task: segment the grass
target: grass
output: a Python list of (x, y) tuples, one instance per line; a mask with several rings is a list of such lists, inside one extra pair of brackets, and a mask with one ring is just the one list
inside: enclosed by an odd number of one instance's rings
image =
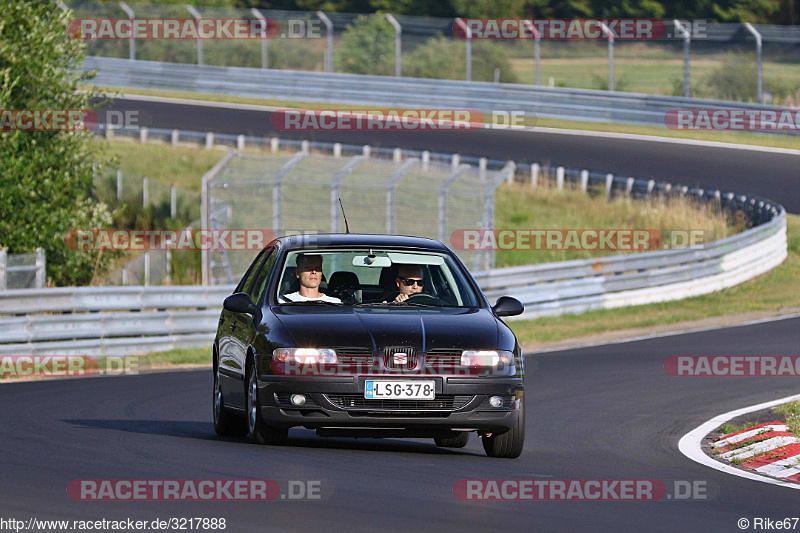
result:
[(785, 415), (785, 421), (789, 431), (793, 433), (795, 436), (800, 437), (800, 401), (793, 401), (774, 408), (774, 412)]
[[(721, 132), (674, 130), (663, 127), (622, 124), (529, 117), (525, 121), (525, 126), (555, 128), (615, 133), (621, 133), (698, 140), (800, 150), (800, 139), (787, 136), (771, 135), (742, 132)], [(287, 108), (356, 110), (361, 109), (376, 109), (372, 106), (266, 99), (186, 92), (179, 92), (133, 88), (125, 88), (124, 93), (152, 96), (189, 99), (204, 101), (238, 103)], [(121, 90), (114, 88), (103, 88), (107, 93), (114, 94)]]
[(717, 431), (724, 435), (727, 435), (750, 428), (759, 424), (758, 422), (747, 421), (739, 425), (730, 423), (726, 423), (720, 426)]
[(787, 215), (789, 242), (788, 258), (775, 269), (754, 279), (723, 291), (683, 300), (589, 312), (578, 315), (567, 315), (509, 322), (521, 344), (532, 344), (569, 339), (609, 331), (648, 327), (757, 311), (778, 311), (800, 306), (800, 215)]

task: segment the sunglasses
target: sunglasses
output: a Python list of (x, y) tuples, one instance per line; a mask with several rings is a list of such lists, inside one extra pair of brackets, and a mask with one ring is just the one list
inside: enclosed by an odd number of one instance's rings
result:
[(418, 286), (422, 287), (424, 286), (424, 282), (422, 279), (406, 278), (399, 278), (405, 286), (409, 287), (415, 284), (415, 282)]

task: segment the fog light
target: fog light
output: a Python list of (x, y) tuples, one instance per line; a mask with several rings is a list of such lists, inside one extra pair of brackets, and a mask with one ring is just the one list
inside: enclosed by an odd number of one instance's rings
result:
[(293, 405), (300, 406), (305, 404), (306, 403), (306, 399), (305, 395), (301, 394), (295, 394), (291, 395), (290, 400)]
[(492, 396), (489, 400), (490, 405), (493, 407), (497, 408), (502, 406), (503, 405), (503, 401), (502, 397), (498, 396)]

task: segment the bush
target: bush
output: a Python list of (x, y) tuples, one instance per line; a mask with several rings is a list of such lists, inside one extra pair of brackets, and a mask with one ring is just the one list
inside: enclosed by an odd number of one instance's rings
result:
[[(428, 40), (403, 59), (403, 72), (404, 76), (423, 78), (454, 79), (465, 80), (465, 68), (466, 46), (463, 40), (448, 39), (442, 36), (437, 36)], [(472, 80), (477, 81), (493, 81), (496, 67), (500, 69), (500, 82), (507, 83), (517, 83), (518, 79), (511, 66), (508, 55), (502, 44), (490, 42), (473, 42), (472, 49)]]
[(336, 71), (355, 74), (392, 75), (394, 71), (395, 50), (394, 41), (394, 29), (382, 14), (368, 16), (360, 16), (343, 32), (340, 43), (335, 49), (334, 60)]

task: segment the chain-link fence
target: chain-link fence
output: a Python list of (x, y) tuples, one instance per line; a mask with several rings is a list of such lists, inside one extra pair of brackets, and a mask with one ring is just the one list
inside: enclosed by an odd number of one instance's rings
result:
[(46, 273), (45, 251), (38, 247), (34, 253), (9, 254), (6, 250), (0, 249), (0, 290), (14, 289), (41, 288), (45, 287)]
[[(498, 169), (486, 169), (486, 160), (466, 164), (456, 156), (450, 156), (448, 161), (427, 152), (406, 152), (320, 144), (313, 146), (319, 151), (301, 151), (292, 155), (248, 156), (232, 151), (223, 166), (203, 184), (206, 208), (203, 228), (217, 231), (233, 229), (262, 231), (277, 236), (288, 234), (343, 233), (348, 228), (352, 233), (397, 234), (427, 237), (446, 242), (453, 231), (466, 228), (490, 228), (494, 220), (494, 190), (500, 183), (513, 177), (514, 164)], [(230, 283), (240, 278), (258, 250), (210, 250), (204, 258), (204, 281), (211, 284)], [(490, 252), (460, 251), (459, 256), (471, 269), (491, 268), (495, 257)], [(285, 150), (292, 141), (282, 141)], [(342, 205), (347, 219), (347, 227), (342, 212)]]
[[(279, 69), (344, 72), (357, 74), (396, 75), (418, 78), (463, 79), (622, 91), (640, 93), (754, 101), (791, 106), (800, 105), (800, 26), (753, 25), (735, 24), (718, 24), (700, 20), (676, 24), (674, 20), (652, 21), (658, 28), (642, 39), (617, 38), (610, 46), (603, 32), (595, 38), (548, 38), (535, 39), (459, 38), (455, 19), (379, 14), (330, 13), (145, 4), (106, 2), (68, 2), (76, 18), (167, 19), (200, 17), (210, 19), (268, 19), (275, 30), (268, 39), (89, 40), (88, 52), (93, 55), (182, 63)], [(759, 93), (759, 63), (763, 79)], [(764, 47), (757, 47), (757, 33)]]

